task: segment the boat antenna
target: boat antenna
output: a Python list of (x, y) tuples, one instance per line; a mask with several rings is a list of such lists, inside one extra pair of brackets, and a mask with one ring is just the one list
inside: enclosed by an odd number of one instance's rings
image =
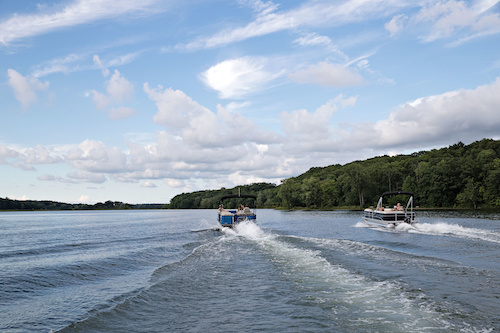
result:
[(240, 197), (241, 196), (240, 192), (241, 188), (238, 188), (238, 196)]

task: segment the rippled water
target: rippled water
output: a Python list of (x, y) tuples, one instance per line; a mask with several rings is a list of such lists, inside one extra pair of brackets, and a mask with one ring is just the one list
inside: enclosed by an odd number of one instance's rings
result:
[(343, 211), (321, 212), (258, 210), (258, 226), (242, 223), (237, 230), (216, 231), (216, 212), (207, 210), (158, 210), (150, 211), (14, 212), (0, 213), (0, 331), (13, 332), (166, 332), (170, 331), (199, 332), (275, 331), (280, 332), (496, 332), (500, 330), (500, 216), (494, 213), (478, 215), (453, 212), (421, 212), (418, 227), (370, 228), (362, 222), (360, 212)]

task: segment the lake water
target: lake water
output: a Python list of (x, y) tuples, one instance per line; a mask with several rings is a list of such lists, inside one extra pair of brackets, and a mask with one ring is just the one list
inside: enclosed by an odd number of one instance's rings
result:
[(0, 213), (0, 332), (367, 332), (500, 332), (500, 215), (496, 213), (421, 212), (419, 227), (369, 228), (362, 222), (361, 212), (343, 211), (292, 211), (258, 210), (258, 226), (242, 223), (237, 230), (216, 231), (216, 212), (211, 210), (144, 210), (138, 211), (8, 212)]

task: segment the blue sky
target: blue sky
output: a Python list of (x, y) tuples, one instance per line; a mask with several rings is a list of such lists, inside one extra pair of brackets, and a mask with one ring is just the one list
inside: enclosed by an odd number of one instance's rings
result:
[(92, 203), (109, 200), (137, 203), (167, 202), (178, 193), (260, 182), (275, 182), (304, 173), (311, 167), (346, 163), (385, 154), (393, 155), (447, 146), (460, 141), (467, 143), (484, 138), (500, 139), (500, 3), (495, 0), (460, 1), (454, 0), (313, 0), (309, 1), (211, 0), (81, 0), (29, 1), (6, 0), (0, 1), (0, 197)]

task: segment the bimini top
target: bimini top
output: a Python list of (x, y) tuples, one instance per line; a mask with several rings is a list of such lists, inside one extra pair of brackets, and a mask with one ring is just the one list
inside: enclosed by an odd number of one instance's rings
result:
[(380, 196), (382, 197), (394, 195), (396, 195), (400, 194), (413, 196), (414, 194), (413, 192), (405, 191), (388, 191), (390, 192), (385, 192)]
[(232, 194), (230, 195), (225, 195), (221, 197), (220, 201), (222, 201), (226, 199), (235, 198), (250, 198), (256, 200), (257, 198), (258, 197), (254, 195), (240, 194)]

